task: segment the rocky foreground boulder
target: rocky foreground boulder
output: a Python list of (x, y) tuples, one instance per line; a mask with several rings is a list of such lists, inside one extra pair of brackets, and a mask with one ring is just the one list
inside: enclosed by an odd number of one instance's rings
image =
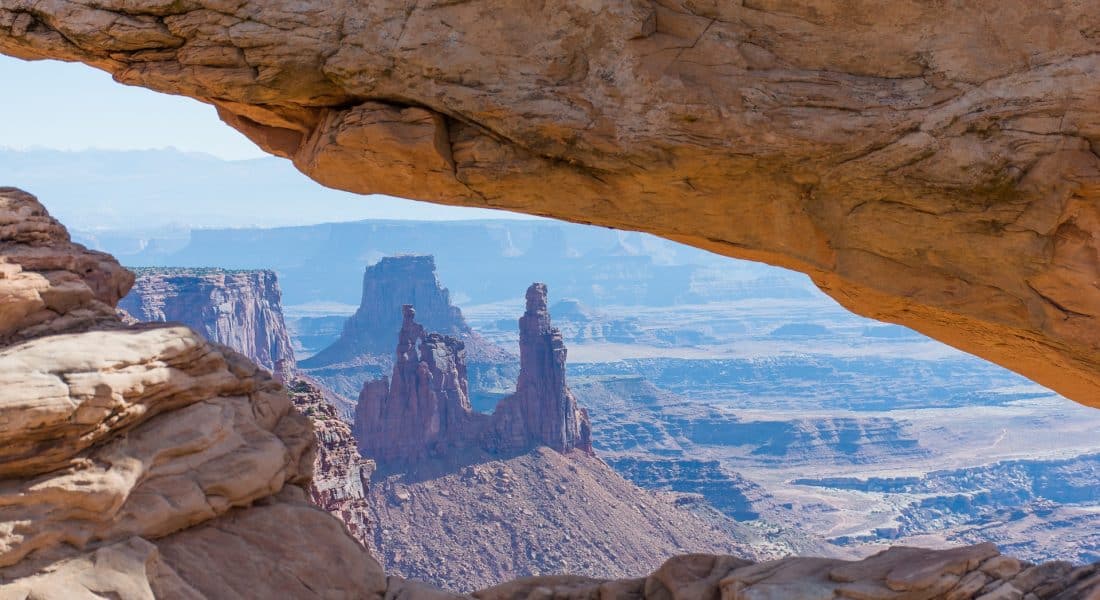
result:
[(206, 340), (188, 327), (167, 325), (124, 325), (113, 308), (133, 283), (133, 276), (109, 256), (72, 243), (67, 233), (32, 196), (11, 188), (0, 188), (0, 329), (4, 341), (0, 351), (0, 598), (135, 598), (318, 597), (368, 598), (382, 595), (386, 583), (380, 567), (345, 530), (341, 522), (310, 504), (303, 488), (310, 482), (315, 443), (309, 420), (293, 410), (283, 386), (241, 354)]
[(728, 255), (757, 260), (806, 272), (822, 290), (856, 313), (905, 325), (1021, 373), (1081, 403), (1100, 406), (1100, 156), (1100, 14), (1089, 1), (976, 0), (971, 2), (782, 0), (715, 2), (671, 0), (470, 2), (387, 0), (359, 2), (240, 0), (5, 0), (0, 3), (0, 52), (19, 57), (76, 60), (110, 72), (120, 82), (200, 99), (215, 106), (224, 121), (328, 187), (453, 204), (504, 208), (581, 222), (649, 232)]

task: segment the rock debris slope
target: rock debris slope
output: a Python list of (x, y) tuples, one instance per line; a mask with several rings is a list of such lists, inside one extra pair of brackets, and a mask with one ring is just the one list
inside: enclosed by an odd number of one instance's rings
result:
[(275, 273), (267, 270), (239, 271), (206, 268), (200, 269), (172, 268), (140, 268), (135, 270), (136, 276), (135, 285), (118, 306), (139, 321), (158, 321), (179, 322), (203, 334), (208, 340), (228, 346), (243, 354), (259, 366), (285, 379), (295, 363), (292, 345), (284, 322), (281, 304), (281, 293)]
[(366, 193), (384, 193), (435, 202), (505, 208), (581, 222), (647, 231), (729, 255), (760, 260), (808, 273), (820, 287), (854, 312), (904, 325), (1018, 371), (1073, 399), (1095, 406), (1100, 398), (1100, 240), (1100, 160), (1095, 151), (1100, 140), (1100, 16), (1088, 2), (996, 0), (956, 3), (797, 0), (730, 3), (629, 0), (611, 4), (562, 1), (493, 4), (434, 1), (322, 2), (102, 0), (5, 0), (0, 6), (0, 52), (19, 57), (77, 60), (110, 72), (121, 82), (213, 103), (223, 120), (326, 186)]
[(734, 552), (760, 557), (779, 553), (754, 547), (755, 533), (708, 508), (690, 511), (679, 506), (680, 495), (645, 492), (622, 478), (593, 454), (589, 418), (565, 383), (566, 350), (559, 331), (551, 325), (545, 284), (535, 283), (527, 291), (527, 308), (520, 320), (520, 373), (515, 393), (501, 401), (492, 415), (473, 412), (469, 398), (464, 343), (452, 337), (429, 332), (415, 320), (414, 306), (404, 305), (392, 376), (366, 383), (358, 401), (355, 432), (364, 455), (378, 461), (368, 492), (373, 529), (370, 544), (389, 572), (463, 592), (517, 577), (557, 572), (610, 576), (638, 576), (657, 567), (667, 556), (685, 551)]
[(386, 583), (378, 564), (347, 534), (340, 522), (309, 504), (303, 488), (310, 480), (315, 441), (308, 420), (294, 411), (283, 387), (239, 353), (209, 342), (187, 327), (166, 325), (124, 325), (113, 309), (132, 284), (133, 276), (110, 257), (71, 243), (67, 233), (32, 196), (11, 188), (0, 188), (0, 330), (4, 334), (0, 355), (0, 598), (122, 598), (327, 597), (381, 597)]

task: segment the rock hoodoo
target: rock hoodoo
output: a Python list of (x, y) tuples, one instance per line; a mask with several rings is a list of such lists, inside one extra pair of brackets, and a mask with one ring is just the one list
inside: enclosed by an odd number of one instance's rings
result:
[(324, 185), (364, 193), (382, 193), (444, 203), (494, 207), (653, 233), (725, 254), (806, 271), (823, 290), (857, 313), (907, 326), (1020, 372), (1084, 404), (1100, 403), (1100, 202), (1100, 126), (1100, 16), (1089, 3), (984, 0), (970, 3), (773, 1), (710, 3), (631, 0), (618, 3), (518, 2), (492, 6), (462, 2), (298, 3), (128, 0), (66, 1), (6, 0), (0, 7), (0, 52), (19, 57), (80, 61), (107, 71), (123, 82), (213, 103), (222, 119)]
[(392, 377), (367, 382), (361, 393), (356, 411), (356, 431), (362, 453), (381, 462), (424, 459), (430, 454), (438, 454), (444, 445), (460, 442), (469, 431), (474, 416), (468, 396), (463, 342), (437, 333), (426, 334), (424, 328), (414, 320), (415, 311), (411, 305), (405, 305), (402, 310), (403, 321), (400, 329)]
[(284, 322), (281, 303), (281, 294), (275, 273), (267, 270), (239, 271), (209, 268), (194, 269), (180, 268), (137, 268), (134, 287), (119, 303), (119, 307), (140, 321), (155, 322), (162, 321), (179, 322), (201, 333), (210, 341), (226, 345), (243, 354), (260, 366), (285, 379), (295, 363), (292, 345)]
[(478, 449), (498, 453), (517, 453), (542, 445), (564, 453), (576, 449), (592, 454), (588, 414), (578, 406), (565, 381), (566, 351), (559, 331), (551, 326), (544, 284), (536, 283), (527, 290), (527, 310), (520, 320), (520, 374), (515, 393), (500, 401), (492, 416), (473, 412), (469, 398), (464, 343), (452, 337), (427, 332), (416, 320), (414, 306), (404, 305), (392, 377), (365, 383), (356, 410), (356, 432), (362, 454), (383, 463), (407, 463), (444, 455), (447, 449), (463, 450)]

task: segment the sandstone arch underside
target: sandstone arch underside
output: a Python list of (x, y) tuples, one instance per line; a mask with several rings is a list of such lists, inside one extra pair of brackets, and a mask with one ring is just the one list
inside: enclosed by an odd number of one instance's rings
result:
[(905, 325), (1015, 370), (1084, 404), (1100, 406), (1100, 104), (1100, 14), (1087, 2), (1002, 0), (965, 3), (804, 0), (563, 2), (176, 0), (0, 0), (0, 51), (20, 58), (80, 61), (111, 72), (118, 81), (191, 97), (216, 105), (221, 118), (324, 185), (364, 193), (383, 193), (443, 203), (504, 208), (581, 222), (646, 231), (732, 256), (754, 259), (806, 272), (821, 288), (856, 313)]

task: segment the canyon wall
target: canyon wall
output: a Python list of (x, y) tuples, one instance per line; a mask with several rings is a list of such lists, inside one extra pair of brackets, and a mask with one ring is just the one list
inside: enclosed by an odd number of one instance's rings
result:
[(119, 307), (139, 321), (152, 322), (179, 322), (197, 331), (211, 341), (228, 346), (243, 354), (258, 365), (285, 379), (295, 363), (292, 345), (284, 322), (281, 303), (281, 293), (275, 273), (267, 270), (240, 271), (208, 268), (137, 268), (134, 287), (119, 303)]
[(286, 384), (288, 395), (296, 410), (310, 419), (317, 439), (312, 481), (307, 489), (311, 502), (342, 521), (351, 535), (365, 547), (369, 544), (372, 532), (369, 520), (370, 511), (367, 502), (371, 474), (376, 466), (373, 462), (362, 457), (351, 427), (338, 415), (335, 407), (326, 400), (324, 391), (314, 380), (298, 375)]
[(913, 0), (891, 3), (806, 0), (724, 3), (630, 0), (611, 5), (562, 1), (489, 4), (444, 2), (300, 3), (123, 0), (55, 2), (6, 0), (0, 8), (0, 52), (23, 58), (80, 61), (109, 72), (120, 82), (189, 96), (214, 105), (223, 120), (326, 186), (444, 203), (504, 208), (569, 220), (646, 231), (718, 252), (804, 271), (841, 304), (865, 316), (896, 322), (1018, 371), (1074, 400), (1095, 406), (1100, 395), (1100, 256), (1098, 199), (1100, 122), (1100, 17), (1088, 3), (984, 0), (948, 6)]

